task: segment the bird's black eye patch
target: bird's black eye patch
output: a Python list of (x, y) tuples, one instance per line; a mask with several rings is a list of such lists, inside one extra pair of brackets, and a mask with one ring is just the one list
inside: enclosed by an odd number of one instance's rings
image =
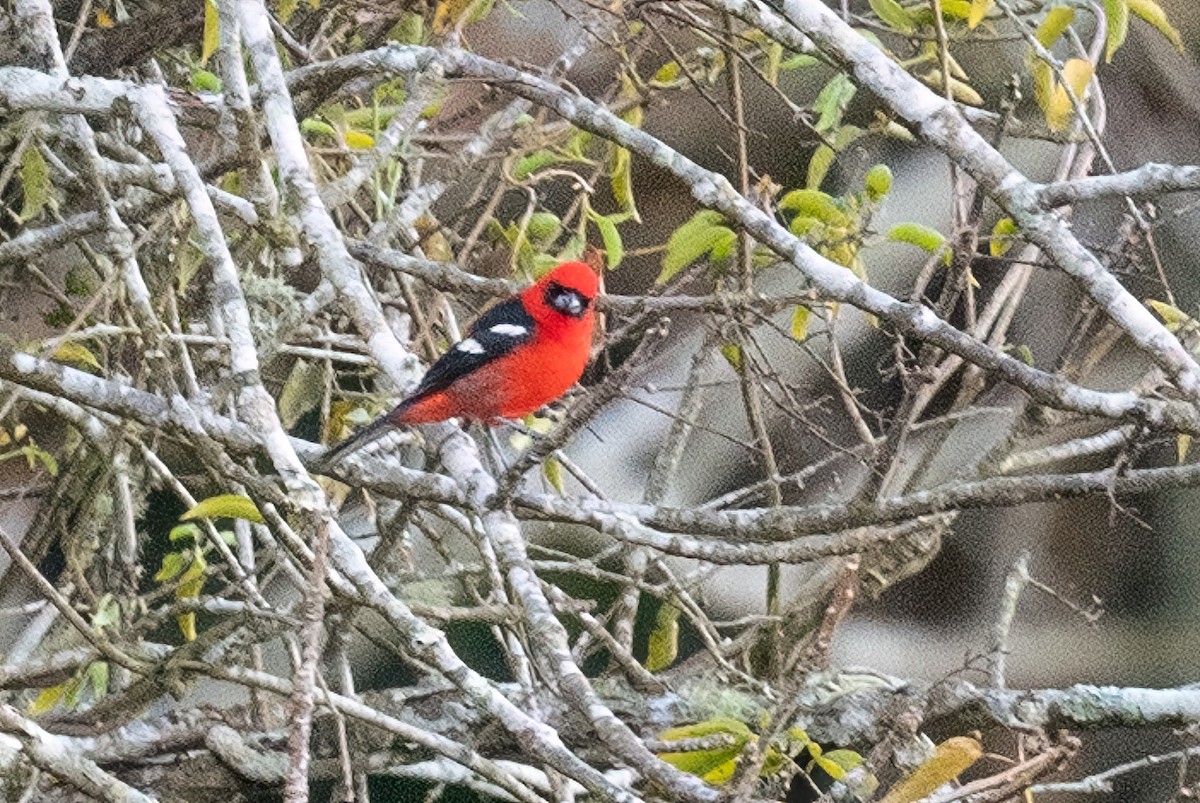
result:
[(576, 318), (582, 318), (592, 301), (577, 290), (564, 287), (557, 283), (550, 283), (545, 292), (545, 301), (553, 309), (563, 314)]

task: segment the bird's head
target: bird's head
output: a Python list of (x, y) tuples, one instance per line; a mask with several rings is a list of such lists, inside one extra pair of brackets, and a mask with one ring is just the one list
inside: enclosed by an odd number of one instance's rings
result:
[(536, 283), (527, 293), (531, 294), (548, 309), (560, 315), (576, 319), (582, 319), (589, 316), (592, 310), (592, 304), (599, 291), (599, 280), (594, 270), (584, 263), (578, 262), (568, 262), (558, 266)]

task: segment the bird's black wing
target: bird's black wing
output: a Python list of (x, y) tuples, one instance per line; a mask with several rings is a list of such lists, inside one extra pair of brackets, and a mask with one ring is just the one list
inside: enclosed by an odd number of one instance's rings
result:
[(456, 344), (431, 366), (410, 399), (416, 399), (444, 389), (458, 379), (509, 353), (533, 338), (536, 324), (517, 296), (495, 305), (474, 322), (466, 338)]
[(320, 473), (326, 472), (345, 455), (360, 448), (381, 435), (393, 425), (403, 411), (428, 395), (445, 389), (456, 380), (509, 353), (533, 338), (536, 322), (526, 311), (519, 298), (515, 297), (504, 301), (489, 309), (472, 325), (466, 338), (456, 344), (430, 367), (417, 389), (386, 416), (381, 417), (362, 430), (327, 452), (311, 464), (311, 470)]

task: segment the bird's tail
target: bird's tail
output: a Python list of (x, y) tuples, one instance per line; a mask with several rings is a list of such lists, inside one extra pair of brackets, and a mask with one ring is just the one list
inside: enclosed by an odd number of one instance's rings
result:
[(349, 454), (380, 438), (389, 430), (395, 426), (392, 414), (380, 417), (364, 428), (353, 435), (325, 452), (310, 465), (310, 470), (314, 473), (325, 473)]

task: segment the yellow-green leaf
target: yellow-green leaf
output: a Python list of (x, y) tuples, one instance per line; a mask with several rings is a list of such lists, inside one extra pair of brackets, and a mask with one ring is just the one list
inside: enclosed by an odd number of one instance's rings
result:
[(899, 32), (907, 34), (914, 31), (913, 20), (899, 3), (894, 0), (869, 0), (869, 5), (875, 13), (886, 25)]
[(1104, 5), (1107, 22), (1107, 30), (1105, 51), (1106, 55), (1106, 62), (1110, 62), (1114, 54), (1124, 43), (1128, 34), (1129, 14), (1130, 8), (1127, 0), (1105, 0)]
[(1185, 462), (1192, 443), (1192, 436), (1187, 434), (1178, 434), (1176, 446), (1177, 454), (1177, 463), (1181, 464)]
[(680, 76), (681, 70), (680, 64), (676, 60), (671, 60), (662, 65), (655, 73), (652, 80), (659, 83), (665, 84), (669, 84), (673, 82)]
[(299, 0), (279, 0), (277, 13), (281, 23), (287, 24), (291, 17), (297, 9), (299, 4)]
[(709, 783), (720, 784), (729, 778), (736, 767), (737, 760), (745, 746), (755, 735), (743, 722), (729, 718), (716, 718), (699, 723), (669, 729), (659, 735), (660, 741), (671, 742), (720, 735), (730, 736), (730, 744), (709, 750), (659, 753), (659, 758), (678, 769), (700, 777)]
[(565, 495), (565, 487), (562, 466), (560, 462), (552, 457), (548, 457), (543, 462), (542, 467), (543, 475), (549, 484), (561, 495)]
[(36, 142), (31, 141), (21, 155), (20, 175), (23, 197), (22, 209), (20, 215), (21, 221), (25, 222), (37, 217), (51, 199), (51, 187), (48, 166)]
[(971, 3), (966, 0), (941, 0), (943, 16), (945, 18), (964, 20), (969, 19), (971, 12)]
[(994, 0), (972, 0), (967, 22), (970, 29), (975, 29), (986, 16), (994, 4)]
[(370, 134), (353, 129), (348, 129), (343, 136), (344, 141), (349, 148), (355, 150), (366, 150), (373, 147), (375, 140)]
[(815, 151), (809, 162), (806, 183), (807, 189), (818, 190), (825, 178), (836, 157), (836, 153), (830, 146), (822, 144)]
[[(176, 589), (176, 599), (193, 599), (199, 597), (205, 581), (205, 573), (206, 563), (201, 552), (197, 550), (192, 553), (192, 560), (186, 571), (181, 578)], [(192, 641), (196, 639), (196, 619), (194, 611), (177, 615), (177, 623), (185, 640)]]
[(294, 427), (302, 415), (318, 406), (323, 399), (325, 390), (325, 369), (320, 363), (297, 359), (281, 392), (278, 404), (280, 418), (286, 429)]
[(201, 64), (206, 64), (209, 58), (216, 50), (219, 44), (220, 23), (218, 6), (215, 0), (205, 0), (205, 13), (201, 57)]
[(737, 373), (741, 374), (743, 366), (742, 351), (739, 345), (732, 343), (725, 343), (720, 348), (720, 353)]
[(562, 162), (569, 161), (568, 157), (547, 149), (542, 149), (529, 154), (520, 159), (513, 165), (512, 172), (513, 178), (518, 181), (523, 181), (533, 174), (545, 168)]
[(951, 256), (950, 249), (944, 247), (947, 239), (939, 232), (922, 224), (910, 223), (896, 224), (887, 234), (889, 240), (905, 243), (916, 246), (933, 254), (943, 251), (943, 262), (949, 264)]
[[(636, 206), (632, 174), (632, 160), (629, 152), (626, 148), (615, 147), (610, 162), (610, 182), (613, 195), (621, 210), (633, 220), (640, 223), (641, 219)], [(621, 118), (630, 125), (640, 129), (644, 115), (644, 109), (640, 106), (634, 106), (621, 114)]]
[(405, 12), (390, 30), (387, 37), (390, 40), (405, 44), (415, 45), (424, 43), (425, 36), (424, 23), (424, 17), (420, 14), (412, 12)]
[(910, 775), (893, 786), (880, 803), (912, 803), (931, 794), (937, 789), (957, 777), (982, 756), (982, 747), (978, 741), (969, 737), (951, 737), (937, 746), (932, 757), (923, 763)]
[(67, 696), (68, 688), (73, 681), (69, 680), (63, 683), (44, 689), (35, 699), (29, 707), (29, 714), (36, 717), (53, 709)]
[(656, 615), (655, 626), (649, 636), (647, 657), (645, 661), (645, 668), (653, 673), (669, 668), (677, 658), (678, 652), (679, 627), (678, 622), (681, 610), (669, 602), (663, 602)]
[(610, 182), (614, 198), (622, 211), (626, 213), (637, 222), (641, 221), (636, 205), (633, 187), (632, 170), (632, 160), (629, 151), (624, 148), (616, 148), (610, 165), (611, 177)]
[(843, 749), (834, 749), (814, 757), (814, 764), (820, 767), (835, 780), (841, 780), (848, 771), (863, 765), (863, 757), (853, 750)]
[(877, 164), (870, 169), (864, 178), (864, 186), (868, 198), (873, 201), (880, 201), (890, 190), (893, 183), (893, 173), (886, 164)]
[(794, 212), (797, 216), (814, 218), (831, 226), (842, 227), (849, 226), (850, 220), (834, 198), (828, 194), (814, 189), (799, 189), (787, 193), (780, 200), (778, 205), (781, 210)]
[(184, 521), (202, 518), (230, 518), (246, 520), (255, 523), (264, 523), (265, 520), (253, 501), (247, 497), (233, 494), (226, 494), (207, 498), (196, 505), (179, 518)]
[(77, 341), (64, 341), (58, 345), (52, 355), (52, 359), (56, 361), (94, 369), (102, 372), (102, 366), (96, 357), (88, 348)]
[(1167, 303), (1155, 300), (1148, 300), (1144, 302), (1162, 318), (1168, 330), (1173, 333), (1185, 326), (1190, 327), (1195, 324), (1192, 318), (1177, 308)]
[(766, 53), (767, 57), (764, 72), (769, 83), (773, 86), (777, 85), (780, 68), (784, 51), (782, 44), (772, 40), (766, 46)]
[(807, 334), (811, 311), (808, 307), (801, 305), (797, 305), (791, 318), (790, 329), (791, 336), (798, 341), (802, 341), (807, 338)]
[(1053, 96), (1045, 110), (1047, 126), (1052, 130), (1061, 130), (1067, 127), (1073, 117), (1074, 109), (1067, 87), (1081, 103), (1093, 73), (1093, 65), (1085, 59), (1071, 58), (1064, 64), (1062, 75), (1064, 82), (1056, 85)]
[(1128, 9), (1135, 15), (1153, 26), (1180, 51), (1184, 51), (1184, 45), (1180, 33), (1169, 21), (1163, 9), (1153, 0), (1128, 0)]
[(185, 560), (191, 553), (171, 552), (163, 556), (162, 564), (160, 569), (154, 576), (154, 581), (162, 583), (169, 582), (173, 580), (181, 574), (185, 567)]
[(1037, 29), (1035, 34), (1037, 39), (1043, 47), (1050, 48), (1072, 23), (1075, 15), (1075, 8), (1068, 6), (1058, 6), (1051, 9)]
[(1004, 217), (997, 221), (992, 230), (989, 245), (989, 252), (994, 257), (1002, 257), (1008, 252), (1015, 241), (1015, 236), (1019, 229), (1015, 222), (1010, 217)]

